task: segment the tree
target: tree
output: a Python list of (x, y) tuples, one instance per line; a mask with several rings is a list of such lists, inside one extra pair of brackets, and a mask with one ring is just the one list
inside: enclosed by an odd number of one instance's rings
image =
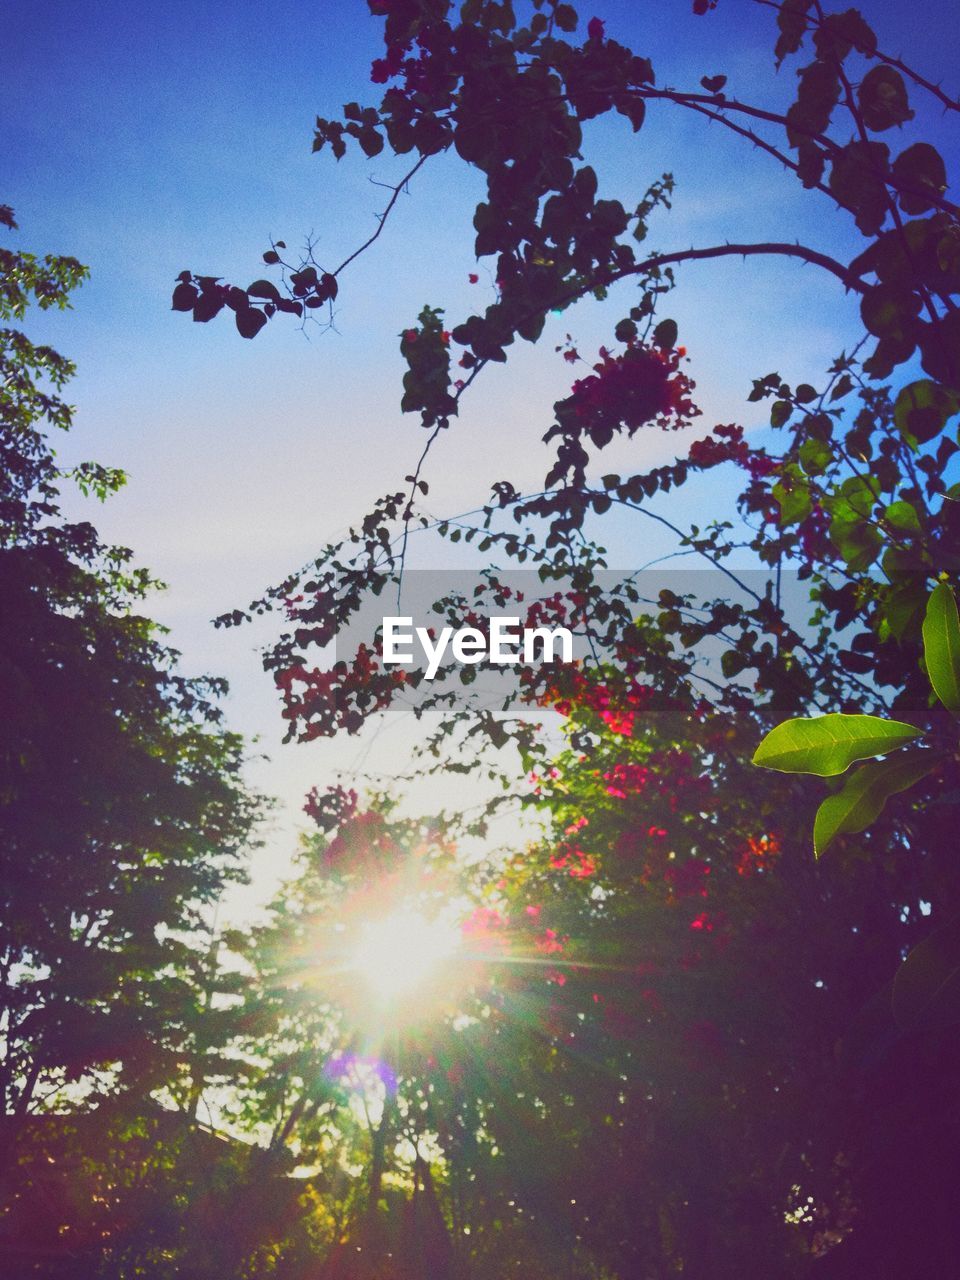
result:
[[(219, 725), (221, 680), (183, 678), (159, 627), (137, 612), (153, 582), (143, 570), (131, 568), (129, 551), (103, 545), (91, 524), (66, 521), (59, 507), (60, 486), (70, 480), (103, 498), (123, 482), (122, 474), (90, 462), (65, 473), (57, 464), (48, 431), (70, 429), (73, 411), (60, 395), (74, 367), (50, 347), (35, 345), (18, 326), (32, 306), (65, 308), (86, 270), (72, 258), (33, 255), (3, 248), (0, 259), (0, 365), (3, 391), (0, 395), (0, 672), (3, 712), (0, 722), (0, 1009), (4, 1213), (9, 1228), (32, 1184), (31, 1168), (56, 1148), (53, 1117), (110, 1109), (107, 1102), (125, 1100), (130, 1117), (162, 1086), (182, 1087), (183, 1106), (198, 1078), (197, 1042), (207, 1043), (198, 973), (208, 946), (209, 910), (224, 888), (244, 875), (242, 854), (262, 805), (242, 784), (242, 742)], [(7, 230), (17, 229), (9, 208), (1, 216)], [(52, 1244), (71, 1248), (54, 1230)]]

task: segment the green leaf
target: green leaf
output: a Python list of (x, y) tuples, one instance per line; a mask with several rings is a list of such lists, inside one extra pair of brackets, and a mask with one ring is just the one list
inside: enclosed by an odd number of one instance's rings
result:
[(874, 716), (833, 713), (819, 717), (794, 719), (782, 723), (769, 732), (760, 743), (753, 757), (754, 765), (786, 772), (812, 773), (821, 776), (831, 776), (841, 773), (854, 761), (885, 754), (920, 736), (921, 730), (909, 724)]
[(891, 580), (892, 585), (884, 592), (880, 606), (880, 623), (878, 634), (883, 641), (890, 636), (901, 640), (918, 615), (922, 613), (926, 603), (926, 594), (914, 564), (899, 569), (899, 561), (906, 557), (892, 549), (884, 555), (884, 571)]
[(863, 572), (878, 558), (883, 546), (883, 540), (879, 531), (863, 519), (856, 519), (845, 521), (835, 516), (830, 525), (829, 534), (844, 560), (850, 569), (857, 573)]
[(895, 529), (907, 532), (920, 532), (921, 528), (916, 510), (910, 503), (899, 499), (888, 506), (883, 515), (884, 520)]
[(784, 527), (801, 522), (809, 515), (812, 509), (812, 504), (809, 490), (805, 484), (795, 484), (788, 486), (779, 482), (772, 490), (772, 495), (779, 505), (780, 509), (780, 524)]
[(836, 836), (864, 831), (879, 816), (889, 797), (905, 790), (931, 772), (941, 758), (938, 753), (920, 750), (900, 753), (887, 759), (869, 762), (853, 772), (839, 792), (828, 797), (819, 807), (814, 824), (814, 850), (818, 858)]
[(884, 541), (879, 531), (872, 522), (872, 509), (880, 487), (874, 478), (851, 477), (824, 501), (831, 518), (829, 536), (850, 568), (861, 573), (878, 557)]
[(922, 631), (925, 661), (931, 685), (941, 703), (954, 713), (960, 713), (960, 623), (957, 605), (952, 589), (945, 583), (939, 583), (929, 597)]
[(809, 475), (820, 475), (824, 473), (833, 458), (833, 452), (827, 442), (814, 438), (809, 438), (802, 443), (799, 450), (799, 457), (802, 468)]
[(937, 930), (910, 952), (894, 979), (892, 1003), (894, 1018), (901, 1027), (912, 1029), (949, 1026), (960, 1020), (960, 919), (955, 919)]

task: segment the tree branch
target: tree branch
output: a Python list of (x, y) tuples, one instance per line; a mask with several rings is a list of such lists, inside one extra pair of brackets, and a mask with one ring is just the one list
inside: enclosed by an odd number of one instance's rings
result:
[(864, 293), (868, 287), (855, 273), (834, 258), (798, 243), (780, 242), (763, 242), (752, 244), (727, 244), (701, 249), (690, 249), (652, 256), (633, 266), (612, 273), (551, 302), (552, 308), (585, 295), (599, 285), (606, 285), (633, 276), (651, 273), (664, 266), (690, 261), (699, 261), (730, 256), (781, 256), (794, 257), (818, 266), (836, 276), (848, 290)]
[(410, 181), (422, 167), (428, 159), (428, 155), (421, 155), (418, 161), (396, 186), (391, 187), (392, 194), (385, 209), (377, 215), (378, 223), (377, 230), (362, 244), (343, 261), (331, 274), (337, 276), (378, 239), (384, 228), (386, 221), (394, 207), (400, 195)]
[[(927, 80), (900, 59), (877, 49), (873, 56), (879, 61), (895, 68), (940, 101), (947, 109), (960, 112), (960, 98), (954, 99), (945, 94), (940, 87)], [(754, 0), (754, 2), (778, 12), (784, 7), (776, 0)], [(822, 21), (818, 18), (811, 19), (807, 14), (807, 19), (814, 26), (820, 26)]]

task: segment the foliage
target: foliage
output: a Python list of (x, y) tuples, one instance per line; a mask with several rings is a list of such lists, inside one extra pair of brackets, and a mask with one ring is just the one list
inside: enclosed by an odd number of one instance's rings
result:
[[(92, 525), (65, 520), (59, 505), (59, 488), (68, 478), (104, 497), (123, 481), (119, 473), (89, 462), (66, 474), (59, 468), (47, 431), (70, 429), (73, 412), (60, 395), (74, 368), (50, 347), (36, 345), (17, 327), (31, 305), (64, 307), (86, 271), (73, 259), (4, 251), (0, 257), (0, 317), (9, 324), (0, 331), (2, 487), (0, 491), (0, 666), (3, 712), (0, 722), (0, 871), (3, 907), (0, 931), (0, 1021), (5, 1235), (22, 1212), (18, 1159), (57, 1126), (51, 1115), (75, 1115), (125, 1098), (129, 1124), (156, 1089), (179, 1093), (185, 1112), (204, 1075), (216, 1075), (210, 1026), (204, 1023), (206, 912), (227, 884), (243, 876), (241, 854), (261, 804), (241, 783), (242, 744), (219, 726), (221, 681), (181, 677), (159, 627), (136, 612), (152, 583), (142, 570), (129, 568), (129, 552), (102, 545)], [(65, 1159), (49, 1150), (39, 1161)]]
[[(543, 841), (489, 860), (483, 931), (504, 962), (473, 993), (475, 1026), (434, 1036), (455, 1058), (453, 1117), (439, 1112), (451, 1076), (411, 1067), (397, 1088), (422, 1096), (448, 1172), (447, 1222), (468, 1220), (480, 1275), (534, 1242), (549, 1275), (558, 1269), (548, 1234), (576, 1276), (799, 1274), (812, 1255), (824, 1274), (900, 1274), (949, 1269), (948, 1190), (926, 1186), (921, 1203), (901, 1172), (946, 1117), (944, 1087), (956, 1055), (956, 1033), (935, 1015), (932, 994), (956, 985), (956, 929), (925, 935), (960, 903), (947, 848), (955, 769), (955, 645), (948, 585), (957, 574), (958, 486), (951, 482), (960, 375), (956, 215), (941, 154), (909, 131), (917, 92), (953, 113), (959, 104), (883, 49), (860, 12), (829, 13), (805, 0), (777, 5), (776, 66), (803, 55), (793, 98), (777, 110), (743, 100), (722, 76), (706, 75), (694, 91), (660, 86), (651, 64), (591, 20), (582, 38), (575, 8), (549, 0), (529, 4), (372, 2), (386, 46), (370, 77), (385, 88), (378, 107), (347, 103), (341, 120), (317, 119), (314, 149), (412, 156), (382, 216), (378, 238), (400, 192), (438, 152), (451, 152), (483, 175), (487, 192), (474, 213), (475, 250), (496, 281), (492, 302), (456, 324), (429, 306), (403, 335), (404, 405), (429, 432), (417, 467), (341, 541), (224, 625), (282, 606), (290, 625), (265, 660), (279, 688), (291, 739), (360, 731), (368, 719), (416, 690), (416, 713), (441, 713), (422, 755), (427, 769), (490, 769), (491, 751), (513, 746), (536, 778), (524, 789), (503, 764), (504, 784), (544, 822)], [(598, 477), (598, 454), (618, 437), (690, 427), (699, 415), (687, 354), (663, 306), (679, 265), (730, 255), (803, 260), (856, 296), (866, 337), (817, 379), (791, 387), (777, 371), (755, 378), (747, 402), (768, 407), (778, 451), (758, 447), (739, 424), (719, 423), (667, 466)], [(596, 172), (583, 159), (585, 121), (617, 113), (639, 132), (653, 103), (696, 114), (739, 136), (853, 222), (864, 246), (849, 262), (783, 239), (650, 252), (646, 237), (675, 197), (672, 176), (654, 176), (633, 209), (601, 195)], [(439, 614), (482, 629), (511, 596), (502, 565), (530, 565), (556, 594), (535, 606), (585, 637), (593, 658), (567, 669), (523, 671), (520, 695), (493, 712), (470, 688), (421, 688), (422, 673), (386, 670), (377, 635), (325, 671), (309, 655), (345, 629), (365, 599), (402, 582), (411, 533), (429, 529), (499, 560), (474, 591), (438, 602)], [(555, 405), (543, 437), (551, 450), (542, 491), (525, 495), (504, 478), (479, 516), (434, 520), (420, 507), (429, 453), (488, 363), (507, 361), (515, 340), (539, 341), (549, 317), (588, 297), (609, 301), (628, 282), (637, 288), (588, 373)], [(604, 558), (587, 533), (610, 510), (660, 522), (715, 569), (728, 591), (710, 600), (668, 590), (648, 603), (628, 581), (612, 592), (600, 584)], [(275, 294), (183, 273), (173, 303), (204, 322), (229, 305), (250, 337), (281, 311), (332, 313), (355, 252), (335, 268), (273, 244), (263, 260), (281, 273)], [(663, 513), (662, 495), (719, 466), (740, 471), (739, 519), (682, 530)], [(810, 794), (791, 771), (838, 775), (866, 760), (819, 809), (816, 850), (835, 842), (847, 856), (816, 868), (792, 817)], [(343, 791), (308, 806), (328, 829), (357, 830)], [(809, 585), (810, 620), (793, 617), (782, 584), (790, 572)], [(565, 722), (568, 746), (559, 756), (530, 713)], [(729, 567), (738, 552), (764, 568), (761, 585)], [(491, 1092), (492, 1065), (509, 1062), (517, 1080)], [(460, 833), (483, 836), (503, 797)], [(542, 1121), (558, 1140), (520, 1147)], [(746, 763), (756, 759), (788, 774), (772, 783)], [(920, 644), (940, 705), (930, 706)], [(472, 1189), (465, 1207), (455, 1188), (464, 1176)], [(899, 958), (919, 941), (892, 988)], [(582, 359), (568, 336), (563, 358)]]
[[(766, 735), (754, 754), (754, 763), (768, 768), (827, 776), (843, 773), (852, 762), (886, 754), (921, 735), (921, 731), (912, 725), (879, 717), (831, 714), (811, 719), (794, 719), (777, 726)], [(932, 751), (906, 752), (860, 768), (848, 777), (841, 791), (822, 803), (817, 815), (814, 836), (815, 853), (821, 854), (836, 835), (863, 831), (880, 813), (887, 799), (931, 774), (944, 760), (944, 752)], [(941, 582), (935, 587), (928, 602), (922, 630), (926, 671), (934, 693), (949, 711), (960, 710), (957, 692), (960, 679), (960, 625), (955, 598), (948, 584)]]
[[(385, 37), (370, 80), (385, 87), (377, 107), (348, 102), (340, 120), (317, 119), (314, 150), (411, 156), (372, 237), (334, 268), (277, 240), (262, 257), (279, 278), (240, 287), (183, 271), (172, 306), (204, 324), (227, 308), (248, 340), (280, 314), (332, 316), (350, 264), (377, 241), (401, 191), (442, 151), (483, 174), (471, 235), (496, 284), (489, 304), (455, 323), (430, 305), (402, 332), (403, 404), (427, 432), (418, 462), (344, 538), (223, 625), (281, 608), (288, 626), (264, 659), (282, 697), (288, 739), (358, 733), (386, 708), (416, 695), (416, 713), (438, 712), (417, 763), (423, 772), (484, 772), (504, 785), (480, 813), (405, 819), (387, 799), (339, 786), (307, 798), (318, 832), (304, 843), (299, 873), (248, 936), (227, 939), (237, 959), (202, 971), (229, 999), (208, 1072), (194, 1065), (182, 1097), (234, 1072), (228, 1108), (277, 1169), (302, 1162), (312, 1206), (290, 1240), (278, 1231), (271, 1256), (216, 1259), (227, 1275), (308, 1269), (322, 1252), (328, 1276), (562, 1275), (622, 1280), (661, 1276), (949, 1274), (956, 1252), (957, 1130), (952, 1096), (960, 1034), (944, 1013), (957, 987), (960, 880), (952, 853), (956, 783), (958, 502), (952, 422), (960, 406), (959, 229), (943, 157), (910, 129), (918, 92), (953, 113), (959, 104), (882, 48), (862, 14), (795, 0), (776, 6), (776, 66), (803, 55), (794, 95), (777, 110), (741, 99), (723, 76), (706, 74), (694, 90), (660, 86), (651, 63), (557, 0), (515, 6), (486, 0), (370, 0)], [(811, 265), (856, 297), (866, 337), (815, 380), (791, 386), (776, 371), (754, 378), (747, 404), (766, 407), (777, 450), (761, 448), (739, 422), (716, 424), (667, 465), (601, 476), (597, 456), (615, 440), (690, 429), (701, 414), (677, 324), (661, 314), (678, 266), (726, 256), (772, 256)], [(645, 242), (676, 196), (671, 175), (647, 175), (632, 207), (604, 196), (584, 155), (586, 121), (616, 115), (639, 133), (653, 104), (697, 115), (738, 136), (853, 224), (864, 245), (849, 263), (781, 238), (652, 253)], [(504, 605), (573, 629), (588, 643), (589, 661), (523, 669), (518, 690), (493, 707), (470, 677), (423, 687), (423, 671), (388, 671), (376, 633), (326, 670), (312, 656), (345, 631), (366, 600), (402, 584), (411, 534), (429, 529), (494, 561), (475, 587), (437, 602), (439, 616), (483, 630)], [(434, 520), (422, 506), (431, 450), (488, 364), (508, 362), (515, 341), (541, 341), (551, 314), (635, 288), (610, 324), (610, 338), (540, 424), (548, 451), (542, 490), (527, 495), (503, 478), (478, 514)], [(464, 901), (464, 958), (444, 973), (436, 1007), (371, 1014), (343, 955), (351, 922), (398, 899)], [(630, 578), (609, 590), (592, 530), (607, 512), (658, 522), (713, 568), (714, 598), (666, 589), (649, 602)], [(160, 841), (157, 856), (184, 874), (184, 888), (135, 928), (108, 897), (103, 949), (137, 964), (110, 981), (132, 991), (159, 958), (134, 946), (172, 912), (175, 927), (218, 881), (203, 843), (184, 864)], [(740, 478), (737, 517), (682, 529), (663, 513), (666, 494), (721, 466)], [(70, 549), (68, 585), (48, 596), (66, 630), (84, 616), (73, 570), (99, 591), (98, 546)], [(815, 819), (816, 851), (835, 843), (839, 856), (819, 864), (808, 856), (804, 814), (814, 794), (799, 772), (838, 776), (860, 760)], [(58, 476), (40, 469), (21, 484), (20, 519), (29, 548), (62, 536), (35, 522), (26, 496)], [(145, 681), (162, 707), (204, 719), (191, 687)], [(522, 805), (540, 828), (494, 846), (492, 820)], [(160, 716), (157, 735), (176, 781), (187, 729)], [(521, 602), (503, 567), (529, 566), (551, 595)], [(111, 686), (96, 693), (140, 739), (143, 715)], [(784, 578), (805, 582), (811, 617), (791, 613)], [(168, 1039), (187, 1030), (168, 1005), (158, 1024)], [(734, 569), (739, 555), (760, 566), (762, 581)], [(572, 366), (582, 360), (571, 336), (557, 349)], [(198, 1057), (198, 1036), (165, 1060)], [(137, 587), (111, 578), (120, 602)], [(225, 757), (199, 753), (201, 771)]]
[[(417, 155), (398, 192), (437, 151), (452, 150), (487, 179), (474, 219), (476, 257), (493, 260), (494, 301), (456, 325), (429, 306), (403, 335), (404, 405), (431, 433), (405, 492), (390, 494), (341, 542), (252, 606), (259, 613), (282, 602), (292, 627), (269, 655), (292, 738), (350, 731), (419, 684), (419, 671), (400, 680), (380, 664), (377, 638), (324, 672), (306, 654), (342, 630), (364, 597), (402, 580), (410, 531), (432, 525), (419, 506), (426, 456), (486, 364), (505, 361), (515, 339), (539, 340), (549, 314), (632, 279), (640, 289), (591, 369), (556, 406), (543, 440), (553, 448), (542, 493), (524, 495), (503, 479), (478, 520), (440, 521), (438, 532), (557, 580), (552, 615), (588, 636), (596, 661), (574, 671), (522, 673), (526, 701), (567, 718), (569, 750), (552, 763), (521, 705), (497, 716), (459, 691), (419, 692), (419, 706), (445, 712), (426, 750), (448, 768), (486, 767), (475, 740), (516, 745), (541, 778), (528, 800), (549, 823), (543, 842), (491, 871), (486, 922), (507, 959), (482, 991), (467, 1069), (448, 1029), (459, 1093), (454, 1114), (481, 1139), (465, 1150), (457, 1123), (438, 1114), (443, 1081), (428, 1072), (425, 1105), (449, 1166), (448, 1222), (469, 1212), (475, 1265), (495, 1265), (514, 1208), (549, 1269), (553, 1255), (535, 1223), (545, 1219), (578, 1274), (798, 1274), (802, 1256), (828, 1252), (852, 1274), (937, 1263), (937, 1249), (882, 1209), (904, 1196), (896, 1165), (942, 1117), (935, 1088), (915, 1115), (870, 1105), (913, 1062), (955, 1059), (950, 1031), (923, 1042), (930, 992), (956, 981), (954, 933), (920, 945), (898, 979), (895, 998), (856, 1014), (924, 929), (923, 902), (948, 912), (956, 884), (940, 853), (949, 809), (927, 805), (956, 776), (953, 754), (912, 748), (861, 768), (819, 809), (817, 851), (844, 836), (849, 857), (829, 877), (804, 870), (804, 844), (782, 819), (806, 794), (749, 777), (749, 750), (768, 731), (757, 762), (832, 774), (927, 734), (938, 747), (948, 728), (928, 702), (916, 656), (930, 579), (956, 576), (956, 490), (947, 475), (957, 447), (945, 430), (957, 411), (956, 220), (942, 157), (923, 140), (893, 152), (884, 137), (913, 120), (908, 81), (955, 111), (955, 102), (886, 54), (860, 14), (791, 3), (778, 10), (777, 63), (814, 44), (786, 110), (759, 109), (731, 94), (723, 77), (704, 77), (701, 93), (659, 88), (651, 65), (591, 23), (581, 43), (572, 6), (536, 3), (521, 19), (510, 5), (370, 5), (385, 18), (385, 52), (371, 78), (387, 87), (378, 109), (348, 103), (341, 121), (317, 119), (315, 147)], [(820, 267), (857, 295), (872, 352), (841, 353), (820, 383), (789, 384), (777, 371), (755, 379), (749, 402), (767, 402), (780, 453), (754, 447), (738, 424), (721, 424), (668, 467), (595, 479), (595, 457), (619, 435), (689, 426), (699, 413), (674, 322), (658, 317), (676, 265), (729, 254), (790, 256)], [(633, 211), (600, 195), (594, 170), (581, 162), (582, 122), (613, 110), (643, 129), (650, 101), (696, 112), (740, 134), (850, 215), (867, 245), (848, 263), (803, 243), (722, 244), (675, 252), (646, 252), (649, 224), (674, 198), (671, 177), (654, 180)], [(599, 590), (603, 555), (585, 539), (589, 519), (616, 508), (672, 525), (651, 501), (718, 465), (741, 468), (742, 541), (725, 521), (676, 535), (732, 581), (728, 596), (704, 601), (664, 590), (654, 617), (637, 622), (637, 594)], [(265, 258), (312, 308), (329, 307), (353, 255), (336, 268), (282, 259), (274, 246)], [(473, 597), (440, 601), (440, 613), (478, 627), (510, 596), (494, 572)], [(547, 1115), (578, 1157), (569, 1168), (555, 1143), (536, 1172), (514, 1136)], [(780, 582), (788, 567), (809, 583), (813, 622), (789, 618)], [(926, 658), (934, 688), (951, 698), (951, 643), (943, 625)], [(542, 924), (548, 983), (508, 960), (529, 957), (531, 919)], [(759, 591), (723, 564), (744, 548), (770, 572)], [(491, 1063), (510, 1061), (517, 1074), (508, 1095), (490, 1107)], [(235, 292), (207, 277), (204, 319)], [(723, 680), (710, 677), (702, 655), (719, 643)], [(923, 375), (882, 383), (918, 357)], [(601, 1185), (581, 1176), (584, 1163), (612, 1171)], [(463, 1209), (455, 1185), (464, 1175), (476, 1189)], [(943, 1192), (914, 1214), (937, 1219)]]

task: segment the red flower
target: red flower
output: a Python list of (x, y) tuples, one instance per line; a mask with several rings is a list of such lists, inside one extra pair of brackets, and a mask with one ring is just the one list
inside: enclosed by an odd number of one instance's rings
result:
[(552, 954), (563, 950), (563, 942), (559, 939), (555, 930), (550, 929), (546, 929), (541, 937), (536, 942), (536, 947), (538, 951), (544, 954)]
[(629, 436), (645, 424), (654, 422), (664, 428), (678, 428), (700, 412), (689, 398), (694, 385), (679, 369), (679, 353), (632, 343), (621, 356), (614, 356), (605, 348), (600, 349), (600, 362), (594, 365), (594, 373), (575, 382), (569, 402), (594, 445), (600, 449), (610, 442), (614, 434), (626, 426)]
[(737, 873), (742, 876), (748, 876), (758, 871), (768, 870), (776, 860), (781, 850), (780, 842), (775, 834), (765, 834), (758, 839), (752, 837), (748, 839), (748, 847), (742, 854), (737, 864)]

